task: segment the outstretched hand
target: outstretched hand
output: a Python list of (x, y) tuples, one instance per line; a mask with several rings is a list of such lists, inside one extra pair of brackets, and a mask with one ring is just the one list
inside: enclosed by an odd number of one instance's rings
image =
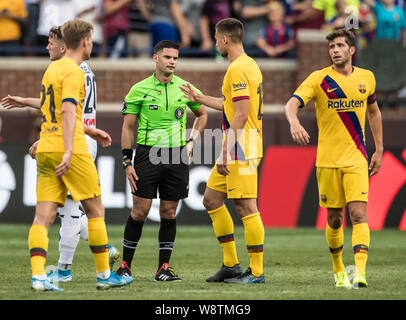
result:
[(26, 106), (22, 97), (17, 96), (13, 96), (7, 95), (6, 97), (2, 98), (1, 103), (5, 109), (11, 110), (12, 109), (17, 108), (21, 108), (26, 107)]
[(194, 103), (198, 103), (198, 97), (199, 95), (197, 91), (193, 89), (191, 85), (188, 83), (184, 83), (179, 86), (180, 90), (184, 93), (184, 97), (188, 99), (192, 102)]

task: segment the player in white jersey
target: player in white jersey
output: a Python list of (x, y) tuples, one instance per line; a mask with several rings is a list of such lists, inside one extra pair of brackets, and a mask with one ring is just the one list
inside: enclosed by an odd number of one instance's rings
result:
[[(79, 241), (80, 237), (87, 241), (88, 239), (88, 225), (87, 217), (80, 208), (80, 202), (72, 199), (69, 193), (64, 206), (58, 209), (58, 214), (61, 220), (59, 247), (60, 255), (57, 270), (53, 271), (48, 274), (48, 279), (52, 282), (66, 282), (72, 280), (71, 267), (75, 251)], [(96, 128), (96, 116), (97, 90), (95, 76), (89, 66), (85, 61), (80, 66), (84, 73), (85, 78), (86, 94), (84, 102), (82, 119), (86, 138), (90, 154), (95, 161), (97, 153), (97, 141), (104, 147), (110, 146), (111, 142), (111, 137), (104, 131)], [(49, 33), (49, 42), (47, 49), (49, 52), (51, 61), (57, 60), (63, 57), (65, 53), (65, 48), (59, 26), (51, 29)], [(19, 108), (28, 106), (33, 108), (40, 109), (40, 99), (36, 98), (24, 98), (13, 96), (7, 96), (1, 100), (3, 106), (7, 109)], [(114, 263), (120, 256), (116, 248), (109, 245), (110, 266), (112, 267)], [(34, 159), (36, 155), (36, 150), (39, 140), (31, 146), (29, 153)]]
[[(85, 61), (81, 63), (80, 67), (84, 73), (85, 79), (85, 88), (86, 94), (83, 109), (82, 119), (83, 121), (83, 125), (92, 128), (96, 128), (96, 116), (97, 94), (97, 88), (96, 83), (95, 76), (91, 69), (89, 65)], [(94, 161), (97, 154), (97, 141), (93, 139), (87, 134), (85, 136), (88, 144), (89, 152)]]

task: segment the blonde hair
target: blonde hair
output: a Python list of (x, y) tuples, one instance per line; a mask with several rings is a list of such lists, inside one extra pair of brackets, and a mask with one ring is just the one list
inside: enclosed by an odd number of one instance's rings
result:
[(279, 9), (280, 10), (285, 14), (285, 10), (286, 11), (284, 6), (281, 2), (277, 1), (271, 1), (267, 3), (267, 7), (271, 10)]
[(61, 27), (63, 39), (68, 50), (69, 48), (74, 50), (78, 48), (81, 42), (84, 38), (88, 38), (92, 35), (93, 28), (92, 24), (82, 20), (77, 19), (65, 22), (62, 27)]

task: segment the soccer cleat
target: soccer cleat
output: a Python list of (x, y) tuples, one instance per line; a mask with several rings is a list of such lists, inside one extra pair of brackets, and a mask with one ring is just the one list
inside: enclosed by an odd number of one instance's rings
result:
[(123, 277), (119, 276), (113, 271), (111, 271), (110, 274), (109, 278), (105, 279), (104, 279), (97, 277), (96, 284), (97, 289), (100, 290), (105, 290), (116, 287), (120, 287), (130, 284)]
[(156, 273), (154, 281), (181, 281), (181, 278), (176, 275), (169, 266), (168, 263), (164, 263), (158, 270)]
[(130, 269), (125, 261), (122, 261), (120, 265), (120, 266), (116, 272), (117, 275), (124, 278), (125, 280), (128, 284), (132, 282), (133, 280), (132, 274)]
[(226, 279), (230, 278), (234, 278), (244, 273), (240, 265), (238, 264), (232, 267), (228, 267), (223, 264), (219, 270), (212, 276), (206, 279), (206, 282), (222, 282)]
[(109, 251), (109, 265), (111, 270), (112, 270), (115, 263), (120, 257), (120, 253), (117, 248), (113, 247), (115, 246), (108, 245)]
[(352, 284), (352, 287), (355, 289), (364, 288), (368, 287), (368, 284), (366, 280), (366, 276), (365, 272), (361, 272), (363, 273), (359, 273), (355, 274)]
[(233, 278), (225, 279), (224, 282), (229, 283), (265, 283), (265, 278), (263, 273), (260, 277), (256, 277), (256, 276), (252, 274), (251, 268), (248, 268), (244, 273), (238, 276)]
[(68, 282), (72, 281), (72, 275), (71, 270), (61, 270), (57, 269), (47, 274), (47, 278), (50, 283), (61, 282)]
[(337, 288), (343, 287), (347, 288), (351, 288), (351, 284), (347, 273), (343, 271), (335, 273), (334, 272), (335, 286)]
[(49, 282), (48, 279), (44, 280), (40, 280), (35, 278), (32, 278), (31, 281), (31, 290), (36, 292), (49, 291), (64, 291), (64, 290)]

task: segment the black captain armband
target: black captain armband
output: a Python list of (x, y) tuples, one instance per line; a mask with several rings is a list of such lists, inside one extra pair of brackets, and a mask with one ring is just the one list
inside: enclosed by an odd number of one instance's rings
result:
[(123, 161), (128, 160), (132, 161), (133, 154), (133, 150), (131, 149), (122, 149), (122, 153), (123, 157), (122, 159)]

